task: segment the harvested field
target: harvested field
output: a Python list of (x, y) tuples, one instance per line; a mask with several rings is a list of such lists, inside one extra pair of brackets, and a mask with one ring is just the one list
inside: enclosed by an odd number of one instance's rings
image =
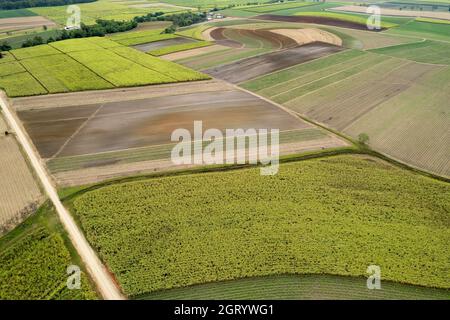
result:
[(366, 133), (369, 137), (369, 145), (375, 149), (412, 166), (446, 177), (450, 177), (450, 155), (447, 147), (450, 142), (448, 109), (450, 68), (436, 65), (418, 63), (355, 50), (350, 50), (288, 69), (245, 83), (244, 87), (279, 103), (309, 118), (357, 139), (359, 134)]
[(346, 146), (345, 142), (293, 116), (274, 105), (220, 81), (209, 81), (201, 84), (169, 85), (77, 94), (61, 94), (44, 97), (15, 99), (12, 103), (42, 158), (47, 159), (49, 168), (59, 183), (69, 185), (93, 182), (114, 177), (158, 170), (166, 170), (174, 167), (170, 160), (170, 152), (175, 144), (171, 140), (171, 134), (175, 129), (184, 128), (191, 130), (195, 120), (203, 120), (203, 129), (216, 128), (220, 130), (243, 128), (280, 128), (280, 150), (285, 154)]
[(311, 28), (306, 29), (277, 29), (271, 30), (271, 32), (285, 36), (295, 40), (297, 44), (302, 45), (315, 42), (319, 42), (326, 43), (338, 46), (342, 46), (342, 41), (340, 38), (333, 34), (323, 30)]
[(146, 52), (166, 47), (180, 44), (191, 43), (195, 42), (196, 41), (188, 38), (179, 37), (177, 38), (176, 38), (165, 40), (158, 41), (147, 43), (137, 45), (133, 46), (133, 48), (143, 52)]
[(346, 28), (356, 29), (363, 30), (367, 30), (367, 26), (364, 24), (348, 21), (338, 19), (329, 17), (313, 16), (286, 16), (266, 14), (264, 15), (259, 15), (253, 18), (259, 20), (280, 21), (287, 22), (306, 23), (310, 23), (324, 25), (336, 26)]
[(308, 61), (322, 57), (341, 50), (341, 48), (333, 45), (318, 43), (314, 43), (298, 47), (275, 52), (246, 59), (222, 66), (205, 70), (204, 72), (214, 77), (219, 78), (234, 83), (239, 83), (269, 73), (296, 65)]
[[(393, 16), (416, 17), (433, 18), (437, 19), (450, 20), (450, 13), (448, 12), (422, 11), (412, 10), (401, 10), (385, 8), (380, 8), (381, 12), (381, 16)], [(362, 13), (366, 14), (367, 7), (363, 6), (347, 5), (349, 6), (336, 7), (331, 9), (331, 11), (340, 11), (356, 13)]]
[(43, 198), (37, 183), (35, 182), (34, 177), (25, 160), (13, 135), (5, 136), (4, 132), (8, 129), (0, 113), (0, 155), (1, 159), (0, 172), (0, 235), (16, 226), (37, 209), (38, 205), (42, 202)]
[(51, 27), (56, 26), (55, 23), (43, 17), (39, 16), (29, 16), (27, 17), (22, 17), (8, 18), (0, 19), (0, 32), (4, 32), (8, 31), (25, 29), (36, 28), (44, 26)]

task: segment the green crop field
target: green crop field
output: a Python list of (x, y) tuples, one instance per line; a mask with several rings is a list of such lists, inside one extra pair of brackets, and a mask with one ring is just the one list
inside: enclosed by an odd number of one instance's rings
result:
[(166, 61), (124, 46), (106, 38), (92, 37), (94, 38), (72, 39), (55, 42), (50, 44), (12, 50), (0, 60), (0, 85), (11, 97), (75, 91), (105, 89), (119, 87), (166, 83), (208, 79), (210, 77), (172, 62)]
[(435, 287), (450, 288), (448, 259), (450, 186), (445, 183), (400, 169), (366, 156), (336, 156), (281, 165), (276, 176), (261, 176), (258, 168), (212, 173), (156, 178), (107, 186), (80, 194), (73, 199), (70, 206), (94, 248), (114, 273), (126, 294), (133, 296), (164, 289), (239, 278), (283, 274), (325, 273), (339, 275), (365, 276), (368, 264), (380, 265), (385, 280)]
[(165, 55), (171, 53), (189, 50), (193, 49), (198, 48), (209, 46), (213, 44), (213, 42), (205, 41), (197, 41), (199, 42), (188, 43), (176, 45), (165, 47), (158, 49), (149, 51), (148, 53), (155, 56), (160, 56)]
[[(181, 10), (180, 8), (172, 7), (161, 5), (162, 6), (142, 7), (140, 8), (131, 6), (137, 3), (128, 3), (125, 1), (121, 2), (110, 0), (99, 0), (94, 2), (77, 4), (81, 11), (81, 22), (87, 24), (94, 24), (96, 19), (115, 20), (131, 20), (133, 17), (145, 15), (152, 12), (176, 12)], [(29, 9), (30, 11), (54, 21), (59, 24), (65, 25), (68, 17), (67, 10), (68, 6), (56, 6), (52, 7), (38, 7)]]
[(49, 93), (55, 93), (75, 91), (99, 89), (111, 88), (115, 87), (113, 85), (67, 55), (61, 54), (47, 56), (22, 60), (21, 62), (23, 65), (32, 75), (38, 79), (40, 83), (44, 86)]
[(88, 68), (101, 76), (109, 82), (118, 87), (123, 86), (133, 86), (142, 85), (150, 83), (156, 84), (173, 82), (174, 80), (159, 72), (146, 68), (139, 64), (118, 55), (111, 51), (104, 49), (99, 49), (95, 50), (91, 50), (78, 52), (71, 52), (68, 55)]
[(272, 276), (241, 279), (203, 284), (180, 288), (159, 291), (137, 297), (138, 299), (159, 300), (263, 300), (279, 299), (284, 300), (297, 300), (326, 299), (339, 300), (384, 299), (407, 300), (418, 299), (422, 300), (435, 299), (449, 300), (450, 290), (421, 287), (386, 281), (382, 281), (382, 290), (368, 290), (366, 286), (366, 279), (362, 277), (349, 277), (326, 275), (279, 275)]
[(184, 29), (179, 30), (175, 33), (178, 35), (185, 36), (183, 37), (188, 37), (199, 40), (204, 40), (203, 35), (202, 37), (202, 32), (212, 27), (210, 26), (212, 25), (205, 24), (203, 25), (201, 25)]
[(450, 43), (427, 40), (424, 41), (413, 43), (399, 45), (382, 48), (371, 50), (373, 52), (387, 55), (400, 58), (407, 59), (414, 61), (426, 63), (443, 64), (450, 65)]
[[(19, 73), (0, 77), (0, 88), (5, 90), (8, 96), (13, 97), (21, 96), (38, 95), (47, 93), (47, 90), (32, 76), (27, 72)], [(0, 68), (1, 70), (4, 64), (0, 64)]]
[(38, 212), (18, 227), (0, 239), (0, 299), (24, 299), (28, 300), (41, 299), (69, 300), (78, 299), (96, 299), (96, 294), (84, 273), (82, 273), (80, 290), (69, 290), (66, 285), (68, 276), (66, 270), (69, 265), (77, 265), (82, 267), (79, 257), (75, 256), (75, 252), (70, 246), (70, 242), (63, 233), (62, 229), (53, 210), (45, 205)]
[(417, 38), (423, 38), (433, 40), (450, 42), (450, 24), (443, 24), (431, 23), (416, 21), (412, 21), (410, 22), (395, 28), (390, 29), (385, 32), (392, 34), (416, 37)]
[(153, 34), (155, 35), (150, 35), (139, 37), (135, 37), (119, 40), (113, 40), (122, 45), (129, 46), (153, 42), (165, 40), (177, 38), (177, 36), (173, 34)]
[(157, 28), (159, 29), (155, 29), (136, 31), (131, 31), (112, 34), (107, 36), (107, 38), (113, 40), (117, 42), (122, 40), (126, 40), (134, 38), (138, 38), (152, 36), (160, 35), (165, 30), (163, 29)]
[(5, 18), (25, 17), (30, 16), (36, 16), (37, 14), (29, 10), (25, 9), (18, 9), (14, 10), (0, 10), (0, 19)]
[[(360, 24), (365, 26), (367, 23), (367, 16), (361, 15), (352, 14), (348, 14), (332, 12), (316, 12), (299, 12), (294, 15), (299, 16), (310, 16), (317, 17), (334, 19), (344, 21)], [(380, 26), (383, 28), (391, 28), (397, 26), (397, 24), (391, 22), (385, 21), (388, 19), (382, 19)]]
[(15, 57), (16, 59), (20, 60), (30, 58), (34, 58), (44, 56), (52, 55), (56, 54), (60, 54), (60, 51), (59, 51), (52, 47), (48, 45), (39, 45), (34, 47), (15, 49), (10, 51)]
[(311, 2), (288, 2), (284, 3), (274, 4), (269, 4), (254, 6), (250, 6), (242, 8), (240, 9), (243, 10), (259, 13), (270, 13), (276, 11), (288, 9), (297, 8), (307, 6), (314, 5), (317, 3)]

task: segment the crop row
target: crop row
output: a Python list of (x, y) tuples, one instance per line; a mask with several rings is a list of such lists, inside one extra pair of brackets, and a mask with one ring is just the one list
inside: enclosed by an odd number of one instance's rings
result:
[(326, 273), (359, 276), (364, 276), (368, 265), (375, 264), (381, 267), (384, 279), (427, 286), (450, 288), (448, 276), (448, 231), (440, 225), (450, 209), (450, 187), (446, 184), (368, 159), (350, 156), (341, 156), (281, 165), (278, 175), (269, 177), (260, 175), (258, 169), (254, 169), (161, 178), (113, 185), (85, 193), (73, 201), (74, 212), (78, 217), (88, 239), (114, 273), (127, 294), (136, 295), (164, 289), (230, 279), (288, 273)]
[(207, 41), (197, 41), (199, 42), (188, 43), (170, 46), (157, 49), (147, 52), (150, 54), (154, 56), (160, 56), (176, 52), (184, 51), (208, 46), (212, 45), (214, 43)]

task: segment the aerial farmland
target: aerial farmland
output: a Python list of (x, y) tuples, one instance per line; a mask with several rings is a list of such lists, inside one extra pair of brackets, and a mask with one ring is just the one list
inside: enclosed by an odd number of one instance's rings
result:
[[(210, 0), (78, 0), (44, 0), (40, 3), (22, 1), (0, 4), (0, 186), (0, 300), (182, 300), (219, 300), (290, 300), (294, 307), (297, 300), (409, 300), (450, 299), (450, 2), (389, 1), (353, 2)], [(373, 17), (375, 4), (382, 15)]]

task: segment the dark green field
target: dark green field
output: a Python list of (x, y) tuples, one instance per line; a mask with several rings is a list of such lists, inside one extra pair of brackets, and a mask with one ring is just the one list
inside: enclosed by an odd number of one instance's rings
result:
[(295, 300), (328, 299), (337, 300), (350, 299), (354, 300), (377, 299), (399, 299), (404, 300), (421, 299), (450, 299), (450, 290), (429, 288), (402, 284), (386, 281), (381, 281), (381, 290), (368, 290), (366, 284), (366, 278), (360, 277), (347, 277), (328, 275), (281, 275), (276, 276), (253, 278), (248, 278), (229, 281), (211, 283), (181, 288), (160, 291), (138, 297), (136, 299), (155, 300), (230, 300), (278, 300)]

